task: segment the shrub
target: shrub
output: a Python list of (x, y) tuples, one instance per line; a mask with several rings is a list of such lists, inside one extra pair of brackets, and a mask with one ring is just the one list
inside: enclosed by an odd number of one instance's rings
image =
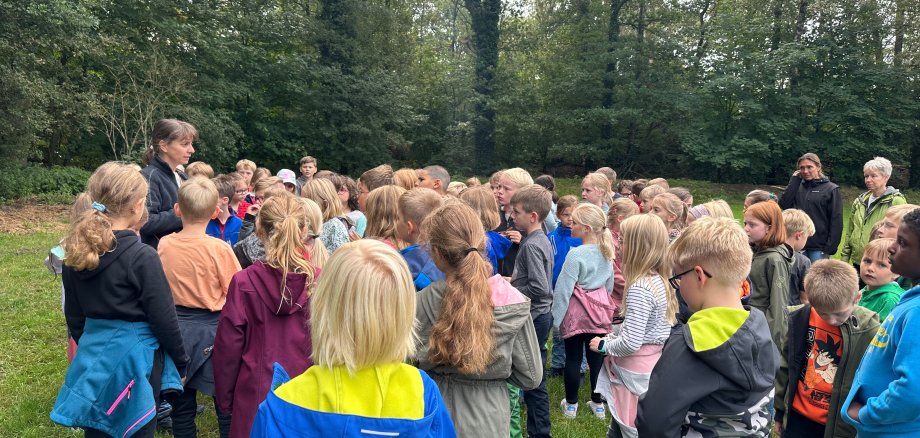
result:
[(35, 166), (25, 166), (0, 169), (0, 203), (19, 199), (36, 197), (40, 200), (50, 201), (55, 200), (71, 199), (77, 194), (84, 190), (90, 174), (87, 170), (71, 167), (54, 167), (50, 168)]

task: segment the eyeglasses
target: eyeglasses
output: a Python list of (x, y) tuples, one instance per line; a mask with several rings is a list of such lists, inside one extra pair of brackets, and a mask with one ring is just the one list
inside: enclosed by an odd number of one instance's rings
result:
[(235, 190), (236, 195), (237, 194), (245, 194), (248, 190), (244, 188), (245, 189)]
[[(685, 275), (695, 270), (695, 267), (694, 267), (675, 275), (669, 278), (668, 281), (672, 288), (676, 290), (680, 288), (680, 278)], [(703, 270), (704, 275), (708, 278), (712, 278), (712, 275), (704, 269)]]

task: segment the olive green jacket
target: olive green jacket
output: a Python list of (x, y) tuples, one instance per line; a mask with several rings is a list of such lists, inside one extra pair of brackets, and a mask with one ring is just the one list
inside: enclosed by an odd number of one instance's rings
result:
[(875, 224), (883, 219), (888, 208), (892, 206), (908, 203), (906, 199), (897, 189), (889, 186), (883, 194), (869, 208), (867, 205), (871, 192), (866, 192), (858, 196), (853, 202), (851, 215), (840, 256), (841, 260), (853, 265), (858, 265), (862, 258), (864, 246), (869, 242), (872, 229)]

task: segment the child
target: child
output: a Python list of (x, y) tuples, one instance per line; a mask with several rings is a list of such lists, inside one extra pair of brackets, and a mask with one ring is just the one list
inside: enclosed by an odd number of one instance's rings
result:
[[(529, 300), (499, 275), (493, 274), (488, 262), (482, 256), (486, 241), (478, 215), (463, 203), (449, 201), (426, 217), (423, 227), (430, 241), (432, 257), (439, 268), (446, 273), (446, 281), (437, 281), (419, 293), (417, 315), (419, 330), (417, 362), (439, 385), (459, 436), (509, 437), (510, 399), (504, 382), (526, 389), (536, 388), (542, 380), (542, 369), (532, 365), (540, 361), (540, 350), (531, 317)], [(404, 198), (419, 189), (408, 191)]]
[(693, 207), (693, 203), (694, 199), (691, 193), (688, 189), (681, 187), (675, 187), (668, 189), (667, 193), (670, 193), (676, 196), (684, 203), (685, 203), (688, 209)]
[(241, 228), (243, 223), (241, 219), (233, 215), (230, 206), (230, 201), (235, 195), (234, 179), (229, 175), (224, 174), (214, 178), (212, 182), (216, 188), (218, 196), (218, 200), (216, 217), (210, 220), (207, 226), (206, 233), (207, 235), (221, 240), (233, 246), (238, 242)]
[(276, 176), (281, 179), (283, 183), (285, 188), (289, 193), (296, 194), (297, 190), (296, 178), (294, 172), (289, 169), (282, 169), (278, 171)]
[(368, 195), (374, 189), (388, 185), (392, 185), (394, 183), (392, 167), (387, 164), (383, 164), (362, 173), (357, 183), (358, 189), (358, 203), (361, 211), (366, 211), (366, 207), (365, 203)]
[(597, 173), (590, 173), (584, 177), (581, 186), (581, 195), (583, 200), (588, 203), (601, 207), (606, 216), (609, 207), (607, 200), (611, 197), (610, 188), (610, 181), (603, 174)]
[(319, 205), (323, 213), (323, 221), (322, 231), (319, 237), (331, 255), (340, 246), (350, 241), (348, 230), (350, 225), (344, 217), (340, 201), (333, 185), (327, 178), (313, 178), (302, 187), (302, 196), (311, 199)]
[[(920, 206), (912, 204), (900, 204), (902, 205), (892, 206), (887, 210), (884, 218), (877, 224), (878, 228), (874, 234), (873, 239), (882, 238), (890, 238), (895, 239), (903, 217), (908, 213), (920, 207)], [(910, 279), (903, 276), (898, 278), (897, 282), (902, 289), (906, 290), (912, 287)]]
[(642, 191), (648, 186), (647, 180), (641, 179), (633, 182), (633, 183), (630, 189), (630, 193), (629, 198), (635, 202), (640, 208), (640, 213), (644, 212), (642, 209), (642, 204), (640, 195)]
[[(918, 346), (917, 336), (920, 332), (913, 318), (918, 311), (920, 287), (915, 286), (906, 292), (898, 304), (885, 319), (864, 355), (848, 395), (840, 411), (846, 421), (855, 426), (859, 437), (913, 437), (920, 433), (920, 400), (917, 396), (918, 377), (912, 372), (916, 370)], [(892, 272), (908, 278), (916, 285), (920, 280), (920, 211), (914, 210), (903, 217), (897, 233), (896, 243), (888, 248)]]
[[(550, 243), (542, 229), (542, 223), (551, 207), (551, 194), (544, 188), (533, 183), (518, 189), (508, 201), (512, 214), (511, 219), (517, 229), (527, 234), (521, 241), (510, 284), (531, 300), (530, 310), (541, 355), (540, 369), (545, 368), (547, 356), (546, 343), (552, 324), (552, 290), (553, 251)], [(523, 393), (528, 412), (526, 429), (531, 437), (550, 437), (549, 399), (544, 375), (538, 387)], [(502, 194), (507, 195), (509, 170), (502, 175)]]
[(772, 193), (764, 190), (756, 189), (748, 193), (745, 198), (744, 203), (744, 210), (746, 211), (750, 206), (761, 202), (765, 202), (769, 201), (778, 202), (777, 197)]
[[(258, 169), (256, 165), (253, 161), (246, 159), (241, 159), (235, 165), (236, 172), (240, 174), (250, 191), (258, 178), (255, 177), (255, 173)], [(252, 199), (247, 199), (247, 202), (253, 203)], [(267, 176), (271, 176), (270, 171)], [(247, 197), (252, 194), (250, 192)]]
[(402, 168), (394, 172), (393, 176), (394, 184), (404, 188), (408, 191), (418, 186), (419, 180), (419, 174), (415, 169), (409, 168)]
[[(176, 308), (181, 333), (191, 357), (182, 394), (169, 400), (174, 409), (171, 414), (174, 436), (198, 436), (195, 421), (197, 405), (196, 396), (198, 392), (214, 396), (214, 373), (209, 351), (213, 346), (219, 316), (225, 302), (231, 279), (241, 268), (230, 246), (206, 233), (206, 229), (211, 227), (215, 220), (211, 219), (218, 201), (219, 184), (227, 185), (232, 189), (229, 176), (222, 175), (217, 178), (218, 184), (201, 177), (192, 178), (180, 187), (175, 211), (182, 221), (183, 227), (180, 232), (163, 237), (158, 247), (158, 253), (171, 289)], [(217, 417), (222, 430), (229, 432), (230, 418), (218, 411)], [(225, 203), (228, 197), (224, 196), (221, 201)]]
[(662, 347), (669, 336), (672, 326), (676, 323), (677, 303), (675, 292), (668, 287), (665, 280), (670, 277), (670, 269), (665, 256), (669, 242), (667, 231), (660, 220), (648, 215), (638, 215), (624, 221), (622, 225), (623, 241), (623, 268), (627, 286), (619, 313), (623, 319), (621, 324), (604, 337), (594, 337), (590, 343), (591, 350), (606, 355), (604, 370), (599, 377), (596, 390), (607, 400), (613, 418), (608, 435), (636, 437), (635, 423), (638, 401), (647, 389), (649, 376), (662, 351)]
[(398, 219), (396, 225), (396, 235), (399, 240), (409, 245), (400, 252), (408, 264), (417, 292), (433, 283), (444, 279), (444, 273), (439, 270), (426, 247), (420, 245), (420, 239), (421, 225), (427, 216), (439, 208), (443, 198), (431, 189), (417, 188), (404, 192), (398, 199)]
[[(343, 185), (348, 196), (347, 201), (343, 201), (343, 210), (355, 225), (355, 232), (358, 237), (363, 237), (366, 231), (367, 223), (366, 215), (359, 209), (358, 200), (358, 188), (356, 182), (349, 177), (344, 176), (340, 176), (343, 180)], [(341, 200), (344, 194), (342, 189), (338, 189), (339, 196)], [(352, 240), (355, 240), (352, 236)]]
[(622, 243), (621, 224), (626, 219), (640, 213), (637, 205), (629, 199), (624, 198), (620, 198), (612, 201), (607, 217), (607, 227), (610, 233), (614, 250), (614, 287), (611, 293), (611, 298), (617, 307), (622, 303), (622, 299), (625, 288), (625, 280), (622, 270)]
[(859, 274), (865, 286), (860, 292), (863, 297), (858, 304), (878, 313), (880, 320), (884, 321), (900, 300), (905, 291), (896, 282), (898, 275), (892, 272), (888, 252), (889, 247), (895, 244), (895, 239), (884, 238), (871, 241), (864, 248), (864, 253), (861, 260)]
[(622, 197), (631, 199), (633, 194), (632, 189), (635, 182), (631, 180), (624, 179), (619, 181), (617, 185), (617, 190), (620, 196)]
[(804, 281), (806, 274), (812, 263), (802, 252), (808, 238), (815, 233), (815, 228), (811, 219), (804, 211), (796, 209), (787, 209), (782, 212), (783, 221), (786, 233), (786, 243), (793, 251), (793, 262), (790, 269), (789, 292), (789, 305), (797, 305), (803, 302), (805, 288)]
[[(597, 388), (597, 382), (603, 359), (602, 354), (588, 350), (591, 338), (608, 334), (615, 308), (609, 299), (609, 293), (613, 288), (613, 264), (614, 252), (612, 240), (606, 229), (606, 218), (602, 210), (597, 205), (585, 203), (575, 207), (572, 216), (572, 236), (582, 240), (582, 245), (569, 251), (554, 288), (552, 307), (553, 325), (563, 336), (566, 353), (566, 361), (564, 375), (565, 397), (560, 403), (565, 418), (576, 418), (578, 405), (578, 390), (580, 386), (582, 356), (585, 351), (590, 372), (590, 389)], [(600, 419), (605, 418), (605, 409), (600, 394), (593, 391), (588, 405), (593, 414)]]
[(186, 175), (191, 178), (198, 176), (202, 176), (208, 179), (214, 178), (215, 174), (213, 168), (209, 165), (205, 163), (200, 161), (196, 161), (186, 166)]
[(519, 251), (522, 237), (521, 229), (516, 228), (514, 222), (511, 218), (512, 210), (511, 200), (517, 191), (525, 186), (533, 184), (532, 178), (526, 170), (519, 168), (513, 168), (502, 171), (499, 179), (496, 192), (496, 198), (499, 206), (499, 214), (500, 224), (495, 230), (513, 243), (499, 263), (499, 273), (505, 277), (510, 277), (514, 271), (517, 255)]
[(257, 234), (265, 244), (266, 257), (234, 275), (219, 321), (213, 349), (213, 356), (216, 397), (220, 411), (232, 414), (230, 438), (249, 436), (259, 403), (271, 387), (272, 377), (271, 363), (279, 362), (287, 369), (301, 374), (311, 364), (310, 327), (306, 322), (309, 316), (310, 296), (318, 272), (307, 258), (304, 235), (308, 225), (303, 202), (291, 194), (283, 192), (265, 201), (257, 220)]
[(446, 191), (445, 196), (449, 196), (455, 198), (459, 198), (460, 194), (468, 188), (465, 183), (456, 181), (448, 183)]
[(482, 184), (478, 177), (469, 177), (465, 182), (469, 188), (478, 187), (478, 186), (483, 185)]
[[(248, 202), (244, 199), (249, 191), (249, 188), (243, 176), (237, 172), (228, 174), (233, 178), (234, 194), (229, 203), (230, 209), (233, 215), (245, 221), (249, 212), (248, 209), (252, 204)], [(241, 236), (242, 239), (245, 236)]]
[(307, 183), (312, 180), (318, 169), (317, 160), (311, 156), (303, 156), (299, 163), (299, 168), (301, 175), (295, 179), (296, 193), (298, 196), (302, 196), (301, 191), (302, 187)]
[(328, 251), (323, 243), (318, 238), (321, 232), (323, 222), (322, 219), (322, 212), (318, 205), (310, 199), (304, 198), (299, 198), (305, 203), (306, 216), (308, 225), (304, 242), (310, 253), (310, 260), (317, 269), (321, 270), (329, 257)]
[(496, 200), (491, 190), (485, 186), (479, 186), (470, 189), (461, 194), (460, 199), (477, 212), (486, 231), (486, 245), (485, 254), (492, 266), (494, 273), (500, 273), (498, 261), (504, 258), (508, 250), (512, 245), (511, 241), (494, 230), (500, 225), (499, 213), (496, 209)]
[(688, 225), (695, 220), (704, 217), (728, 218), (733, 219), (735, 215), (726, 201), (719, 199), (716, 200), (712, 200), (703, 204), (695, 206), (688, 210), (687, 223)]
[(674, 273), (669, 279), (670, 286), (679, 290), (693, 314), (686, 323), (673, 330), (651, 375), (647, 392), (640, 401), (636, 425), (639, 437), (705, 436), (770, 437), (774, 383), (779, 364), (779, 357), (763, 313), (756, 309), (742, 306), (737, 293), (751, 266), (752, 253), (744, 232), (735, 220), (726, 218), (702, 218), (689, 226), (676, 241), (669, 246), (667, 257)]
[[(189, 361), (180, 333), (170, 288), (155, 249), (142, 243), (131, 229), (143, 216), (147, 199), (148, 183), (138, 170), (127, 164), (109, 162), (97, 168), (88, 181), (86, 192), (92, 201), (90, 210), (84, 211), (73, 224), (62, 244), (66, 255), (63, 262), (64, 310), (69, 333), (80, 347), (68, 369), (51, 414), (53, 422), (69, 427), (83, 427), (87, 437), (124, 436), (154, 437), (156, 427), (154, 416), (162, 390), (181, 390), (180, 376), (184, 376)], [(130, 391), (131, 397), (120, 397)]]
[(551, 209), (543, 223), (544, 229), (545, 232), (550, 233), (557, 228), (558, 224), (557, 211), (557, 205), (559, 197), (555, 190), (555, 179), (550, 175), (541, 175), (534, 179), (534, 183), (546, 188), (551, 194), (552, 198), (552, 202)]
[(647, 214), (650, 210), (650, 204), (653, 199), (657, 196), (661, 194), (666, 193), (666, 189), (658, 185), (647, 185), (639, 194), (640, 207), (640, 211)]
[(786, 233), (782, 213), (776, 202), (762, 202), (751, 206), (744, 212), (744, 229), (754, 250), (749, 279), (751, 284), (750, 305), (764, 312), (775, 344), (779, 345), (785, 338), (787, 327), (786, 308), (788, 304), (790, 271), (793, 261), (792, 249), (786, 242)]
[(449, 173), (444, 167), (436, 165), (431, 165), (417, 171), (418, 177), (418, 187), (427, 188), (434, 190), (442, 197), (447, 195), (447, 188), (451, 181)]
[(367, 197), (365, 212), (368, 220), (368, 226), (365, 233), (367, 237), (383, 241), (398, 251), (405, 248), (409, 245), (398, 237), (397, 230), (399, 219), (399, 199), (406, 191), (401, 187), (394, 185), (387, 185), (373, 190)]
[[(495, 172), (490, 176), (489, 183), (490, 188), (493, 194), (497, 202), (498, 197), (498, 193), (500, 186), (500, 180), (502, 173), (503, 175), (504, 170), (500, 170)], [(499, 204), (499, 209), (501, 209), (501, 204)]]
[(810, 303), (790, 309), (789, 322), (789, 336), (779, 347), (782, 359), (776, 385), (776, 432), (783, 438), (838, 437), (856, 437), (856, 431), (840, 418), (841, 399), (848, 391), (862, 356), (879, 327), (879, 321), (874, 312), (856, 304), (860, 297), (856, 272), (849, 264), (838, 260), (820, 260), (813, 265), (805, 279)]
[[(559, 226), (547, 235), (553, 248), (554, 257), (552, 283), (554, 287), (567, 255), (571, 249), (581, 245), (581, 238), (572, 237), (572, 212), (578, 204), (578, 199), (573, 195), (567, 195), (559, 198), (557, 207)], [(554, 377), (563, 374), (565, 365), (565, 346), (558, 330), (554, 329), (552, 333), (552, 347), (549, 377)]]
[[(289, 347), (313, 352), (314, 365), (304, 372), (303, 368), (283, 363), (275, 365), (273, 388), (259, 408), (250, 437), (305, 436), (374, 436), (455, 437), (456, 433), (438, 388), (425, 372), (403, 362), (415, 353), (416, 296), (407, 267), (396, 251), (381, 242), (368, 239), (345, 244), (330, 259), (311, 300), (311, 339), (283, 340)], [(266, 396), (254, 394), (250, 403), (256, 404)], [(293, 379), (289, 378), (288, 370), (295, 371)]]
[(670, 188), (669, 182), (664, 178), (658, 177), (659, 178), (654, 178), (648, 181), (648, 185), (651, 186), (656, 185), (662, 187), (667, 192)]
[(654, 197), (652, 201), (647, 206), (647, 212), (662, 219), (668, 231), (669, 239), (672, 243), (680, 234), (681, 230), (685, 228), (688, 208), (686, 204), (679, 199), (676, 195), (669, 193), (663, 193)]

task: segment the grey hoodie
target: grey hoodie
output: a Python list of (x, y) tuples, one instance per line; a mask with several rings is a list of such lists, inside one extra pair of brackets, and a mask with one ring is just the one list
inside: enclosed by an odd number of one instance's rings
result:
[(707, 438), (725, 436), (769, 437), (771, 433), (774, 384), (779, 365), (779, 355), (773, 342), (763, 313), (751, 307), (745, 319), (739, 321), (739, 310), (716, 308), (696, 312), (688, 323), (675, 327), (652, 373), (648, 391), (640, 401), (636, 424), (640, 437), (683, 437), (687, 436)]
[(417, 345), (416, 366), (426, 371), (437, 384), (455, 425), (458, 436), (506, 437), (510, 435), (510, 400), (506, 382), (526, 390), (533, 389), (541, 383), (543, 371), (541, 355), (530, 313), (530, 301), (498, 274), (488, 279), (492, 294), (494, 320), (492, 324), (493, 344), (492, 361), (482, 373), (475, 375), (464, 375), (452, 366), (432, 362), (428, 353), (431, 331), (441, 312), (443, 298), (448, 291), (446, 281), (438, 281), (419, 292), (417, 300), (417, 321), (419, 325), (419, 340)]

